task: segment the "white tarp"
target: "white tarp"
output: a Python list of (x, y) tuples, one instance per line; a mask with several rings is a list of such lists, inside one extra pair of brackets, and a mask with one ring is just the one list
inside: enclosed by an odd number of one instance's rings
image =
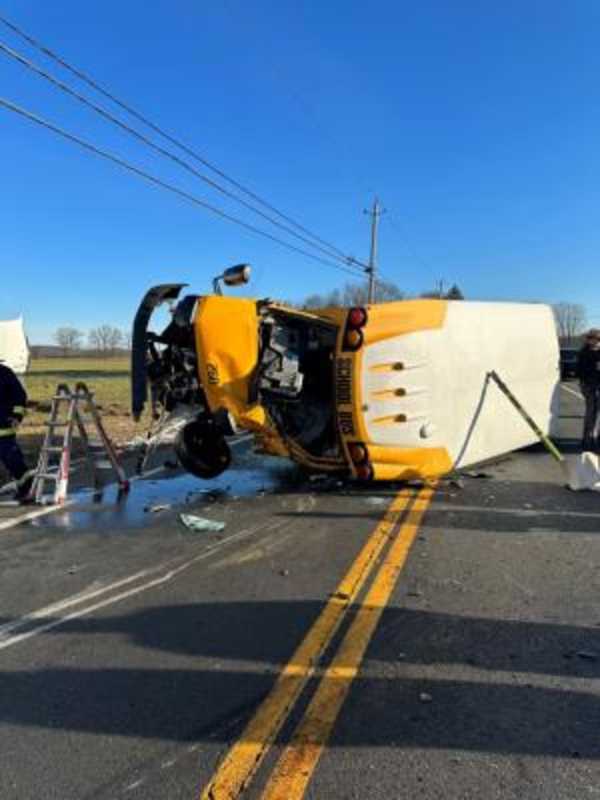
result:
[(17, 375), (24, 375), (28, 369), (30, 354), (22, 317), (12, 320), (0, 321), (0, 360), (12, 369)]

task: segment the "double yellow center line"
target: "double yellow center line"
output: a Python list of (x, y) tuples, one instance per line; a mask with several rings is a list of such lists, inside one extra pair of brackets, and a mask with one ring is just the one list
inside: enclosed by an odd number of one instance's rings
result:
[(415, 494), (406, 488), (398, 493), (306, 636), (280, 674), (273, 688), (221, 763), (212, 779), (202, 792), (201, 800), (233, 800), (238, 798), (251, 781), (326, 649), (373, 570), (388, 541), (392, 538), (392, 543), (331, 664), (324, 673), (314, 696), (288, 745), (284, 750), (271, 776), (262, 800), (291, 800), (302, 797), (361, 662), (368, 644), (389, 599), (419, 528), (420, 521), (433, 496), (434, 488), (427, 487), (420, 491), (402, 525), (394, 536), (397, 523)]

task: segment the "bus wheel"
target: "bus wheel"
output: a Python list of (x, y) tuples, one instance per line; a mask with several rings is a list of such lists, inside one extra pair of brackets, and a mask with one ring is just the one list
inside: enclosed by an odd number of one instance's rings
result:
[(198, 420), (194, 420), (186, 424), (178, 434), (175, 441), (175, 451), (179, 461), (185, 470), (196, 476), (205, 480), (217, 477), (230, 466), (231, 458), (230, 449), (224, 437), (214, 426)]

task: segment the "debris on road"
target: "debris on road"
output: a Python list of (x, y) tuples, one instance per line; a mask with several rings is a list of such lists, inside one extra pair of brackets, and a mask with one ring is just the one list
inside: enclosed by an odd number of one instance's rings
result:
[(158, 513), (162, 511), (170, 509), (172, 507), (171, 504), (156, 504), (154, 505), (146, 506), (144, 510), (151, 513)]
[(297, 512), (304, 513), (311, 511), (316, 505), (316, 498), (311, 495), (301, 497), (297, 500), (296, 504), (296, 508)]
[(598, 661), (598, 654), (592, 651), (580, 650), (575, 653), (576, 656), (581, 659), (591, 661)]
[(429, 703), (433, 701), (433, 699), (432, 695), (426, 692), (422, 692), (419, 694), (419, 698), (420, 702), (425, 703)]
[(179, 518), (184, 525), (190, 530), (200, 532), (219, 532), (224, 530), (226, 526), (226, 523), (217, 521), (191, 514), (179, 514)]
[(342, 591), (338, 591), (331, 594), (330, 597), (335, 599), (344, 600), (344, 601), (350, 599), (350, 594)]
[(573, 650), (569, 650), (563, 653), (563, 657), (569, 660), (575, 657), (592, 662), (596, 662), (599, 658), (599, 654), (597, 652), (589, 650), (581, 650), (577, 651)]
[(374, 496), (366, 498), (366, 503), (373, 506), (381, 506), (385, 505), (387, 501), (385, 498)]
[(493, 476), (489, 473), (481, 471), (464, 471), (460, 473), (463, 476), (475, 479), (491, 479)]

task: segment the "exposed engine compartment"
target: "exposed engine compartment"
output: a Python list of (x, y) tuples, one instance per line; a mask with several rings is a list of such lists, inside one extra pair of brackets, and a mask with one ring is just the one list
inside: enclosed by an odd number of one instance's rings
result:
[[(135, 419), (139, 418), (147, 401), (149, 387), (153, 420), (159, 420), (185, 408), (190, 418), (175, 440), (175, 449), (181, 463), (189, 471), (203, 478), (213, 477), (228, 467), (230, 459), (225, 437), (235, 428), (236, 419), (227, 409), (216, 407), (210, 386), (202, 386), (202, 359), (194, 326), (202, 323), (196, 318), (200, 297), (190, 294), (175, 303), (184, 284), (156, 286), (148, 292), (138, 311), (134, 325), (132, 360), (132, 409)], [(249, 408), (258, 405), (263, 407), (282, 438), (293, 441), (313, 456), (335, 456), (340, 452), (334, 421), (334, 381), (333, 362), (337, 332), (335, 326), (317, 318), (261, 300), (251, 310), (256, 326), (257, 350), (251, 373), (247, 378), (246, 402)], [(171, 319), (160, 334), (147, 329), (154, 308), (164, 302), (170, 303)], [(220, 372), (207, 362), (208, 381)], [(222, 325), (231, 327), (235, 322), (223, 318)], [(224, 331), (214, 331), (221, 340)]]
[(334, 455), (338, 447), (333, 416), (334, 403), (333, 360), (337, 331), (336, 327), (270, 308), (263, 317), (260, 329), (260, 349), (258, 367), (258, 394), (279, 429), (284, 435), (297, 441), (304, 449), (315, 455)]
[(193, 314), (197, 299), (195, 296), (187, 296), (178, 304), (173, 313), (171, 322), (160, 335), (150, 332), (146, 333), (147, 359), (146, 370), (151, 389), (151, 395), (154, 413), (160, 407), (169, 412), (181, 404), (192, 405), (204, 405), (205, 402), (198, 375), (198, 364), (192, 326)]

